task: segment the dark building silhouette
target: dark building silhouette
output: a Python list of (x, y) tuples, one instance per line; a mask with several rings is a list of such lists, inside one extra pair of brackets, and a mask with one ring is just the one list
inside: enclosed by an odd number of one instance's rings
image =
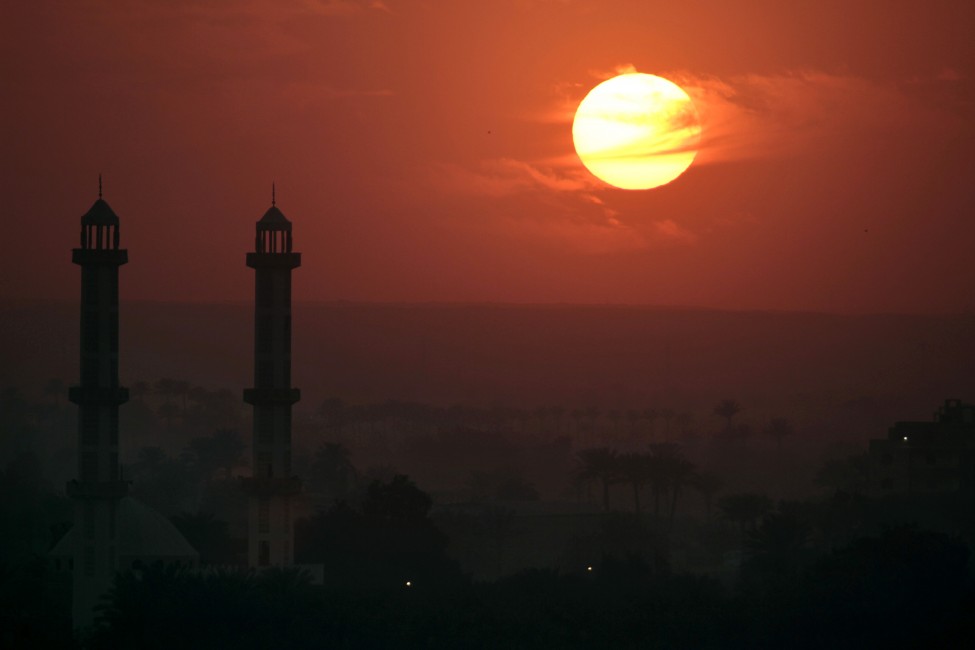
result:
[(119, 218), (102, 198), (99, 187), (99, 198), (82, 218), (80, 248), (73, 249), (72, 261), (82, 268), (81, 295), (80, 384), (69, 389), (69, 399), (78, 406), (78, 478), (67, 483), (67, 494), (75, 500), (74, 526), (50, 552), (56, 563), (65, 565), (73, 571), (72, 617), (75, 627), (85, 627), (93, 623), (95, 606), (111, 585), (116, 570), (129, 567), (140, 560), (159, 559), (193, 563), (198, 557), (195, 551), (165, 518), (127, 496), (128, 484), (121, 476), (119, 461), (119, 406), (128, 400), (128, 390), (119, 384), (119, 267), (128, 261), (127, 251), (120, 248)]
[(128, 389), (120, 386), (118, 377), (119, 305), (118, 279), (120, 266), (128, 262), (127, 250), (120, 248), (119, 218), (102, 198), (100, 189), (98, 199), (82, 218), (80, 247), (73, 250), (71, 260), (82, 268), (81, 289), (80, 385), (69, 388), (69, 399), (78, 406), (78, 478), (68, 483), (67, 492), (75, 501), (75, 530), (82, 533), (76, 543), (74, 564), (73, 615), (76, 627), (90, 623), (96, 601), (109, 587), (117, 565), (117, 509), (119, 500), (127, 494), (127, 483), (119, 476), (119, 406), (128, 400)]
[(871, 439), (869, 449), (870, 492), (876, 495), (904, 493), (959, 492), (975, 496), (975, 406), (956, 399), (948, 399), (936, 412), (932, 421), (901, 421), (890, 428), (886, 439)]
[(251, 567), (288, 566), (293, 565), (293, 506), (301, 488), (299, 479), (291, 474), (291, 429), (292, 407), (300, 398), (299, 390), (291, 386), (291, 272), (301, 264), (300, 254), (292, 251), (292, 225), (277, 207), (272, 196), (272, 205), (257, 223), (255, 251), (247, 254), (245, 263), (255, 270), (255, 310), (254, 387), (244, 391), (244, 400), (253, 406), (253, 476), (243, 480), (244, 487), (250, 497), (248, 559)]

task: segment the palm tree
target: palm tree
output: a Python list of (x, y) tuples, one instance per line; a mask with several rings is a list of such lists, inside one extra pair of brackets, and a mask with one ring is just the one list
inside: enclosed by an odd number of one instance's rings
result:
[(681, 438), (688, 439), (694, 436), (694, 432), (692, 431), (693, 415), (688, 412), (681, 412), (676, 415), (676, 420)]
[(724, 497), (718, 501), (718, 508), (727, 519), (737, 524), (742, 532), (755, 529), (757, 522), (767, 513), (771, 510), (773, 505), (771, 499), (765, 495), (753, 493), (740, 493)]
[(153, 473), (157, 472), (161, 466), (167, 459), (165, 451), (159, 447), (144, 447), (138, 451), (137, 463), (137, 467), (148, 472)]
[(702, 472), (694, 475), (689, 482), (690, 486), (702, 495), (705, 501), (706, 515), (707, 522), (711, 522), (711, 508), (714, 495), (720, 490), (724, 483), (722, 479), (712, 473)]
[(236, 429), (223, 428), (216, 431), (212, 437), (219, 462), (224, 470), (225, 478), (232, 479), (233, 469), (241, 463), (246, 446), (241, 435)]
[(738, 402), (732, 399), (724, 399), (715, 406), (713, 412), (716, 415), (726, 419), (726, 431), (732, 431), (733, 425), (732, 419), (742, 410)]
[(233, 470), (241, 461), (245, 445), (241, 436), (235, 429), (220, 429), (211, 436), (196, 438), (189, 443), (189, 447), (196, 457), (197, 461), (208, 481), (216, 469), (222, 469), (227, 480), (232, 478)]
[(157, 380), (153, 387), (153, 392), (164, 398), (173, 397), (176, 393), (176, 388), (177, 380), (163, 377)]
[(348, 448), (339, 443), (327, 442), (319, 446), (315, 453), (312, 465), (313, 479), (323, 490), (329, 493), (332, 498), (341, 499), (348, 497), (354, 488), (358, 478), (358, 473), (351, 461), (351, 454)]
[(322, 418), (325, 427), (340, 435), (347, 419), (347, 408), (345, 403), (341, 398), (332, 397), (324, 400), (320, 406), (318, 412)]
[(747, 533), (743, 548), (747, 565), (758, 572), (776, 580), (789, 580), (796, 576), (808, 551), (810, 536), (810, 527), (793, 515), (774, 513), (765, 516), (760, 526)]
[(648, 421), (649, 437), (651, 441), (655, 441), (655, 422), (658, 416), (658, 414), (656, 410), (652, 408), (647, 408), (642, 411), (642, 418)]
[(583, 428), (583, 424), (585, 417), (584, 412), (580, 409), (576, 408), (570, 412), (570, 416), (575, 422), (575, 429), (577, 434), (581, 434)]
[(638, 423), (641, 418), (641, 414), (639, 410), (635, 409), (629, 409), (624, 413), (629, 427), (629, 434), (631, 437), (635, 437), (637, 432)]
[(585, 415), (588, 420), (588, 425), (590, 433), (595, 438), (596, 427), (596, 423), (601, 414), (601, 410), (597, 407), (592, 406), (585, 408)]
[(655, 514), (659, 514), (659, 505), (660, 497), (667, 495), (670, 500), (668, 518), (672, 522), (675, 516), (677, 505), (682, 489), (694, 474), (694, 465), (683, 456), (678, 445), (667, 443), (651, 445), (651, 454), (657, 486), (655, 493)]
[(690, 482), (695, 472), (695, 466), (688, 460), (681, 457), (674, 457), (669, 459), (664, 466), (664, 470), (669, 480), (670, 486), (671, 500), (669, 518), (672, 525), (675, 517), (679, 497), (684, 486)]
[(151, 394), (151, 387), (146, 381), (138, 381), (133, 383), (130, 389), (130, 393), (136, 401), (143, 401), (144, 397)]
[(179, 409), (178, 405), (170, 401), (166, 401), (158, 407), (157, 414), (166, 421), (166, 425), (167, 431), (172, 431), (173, 421), (175, 417), (179, 414)]
[(556, 435), (561, 435), (562, 431), (562, 424), (565, 413), (565, 408), (561, 406), (552, 406), (550, 411), (555, 421)]
[(660, 415), (663, 419), (665, 423), (665, 433), (664, 438), (665, 442), (670, 442), (670, 426), (672, 421), (675, 417), (676, 413), (673, 409), (669, 408), (664, 408), (660, 413)]
[(609, 511), (609, 487), (618, 480), (619, 471), (618, 456), (615, 450), (605, 447), (582, 449), (576, 454), (579, 465), (576, 472), (578, 478), (584, 480), (596, 480), (601, 483), (603, 491), (603, 503), (605, 511)]
[(771, 437), (776, 441), (777, 447), (781, 447), (782, 439), (790, 435), (794, 432), (791, 424), (786, 418), (773, 418), (765, 429), (765, 433)]
[(654, 460), (650, 455), (637, 452), (632, 452), (622, 455), (617, 458), (619, 478), (631, 484), (633, 491), (634, 509), (638, 515), (641, 511), (640, 502), (640, 489), (654, 478), (655, 468)]
[(187, 407), (187, 399), (191, 391), (192, 387), (188, 381), (182, 380), (174, 380), (172, 385), (173, 395), (180, 398), (182, 412), (185, 414)]

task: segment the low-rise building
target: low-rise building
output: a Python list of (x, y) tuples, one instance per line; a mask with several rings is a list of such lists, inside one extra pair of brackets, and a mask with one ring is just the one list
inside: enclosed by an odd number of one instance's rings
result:
[(869, 490), (874, 497), (889, 494), (946, 492), (961, 492), (975, 496), (975, 406), (956, 399), (949, 399), (935, 412), (933, 421), (903, 421), (895, 423), (889, 430), (886, 438), (871, 440), (869, 448)]

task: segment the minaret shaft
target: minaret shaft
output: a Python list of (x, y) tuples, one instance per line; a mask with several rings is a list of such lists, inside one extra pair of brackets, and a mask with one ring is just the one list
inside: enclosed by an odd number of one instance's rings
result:
[(80, 532), (74, 558), (73, 620), (76, 627), (86, 627), (94, 621), (94, 609), (103, 594), (109, 589), (117, 567), (117, 534), (116, 515), (118, 500), (127, 493), (127, 484), (121, 478), (119, 470), (119, 406), (128, 399), (128, 391), (119, 385), (118, 368), (119, 331), (119, 267), (127, 262), (127, 251), (119, 249), (118, 220), (105, 202), (99, 199), (82, 220), (81, 248), (73, 249), (72, 261), (81, 267), (80, 362), (80, 384), (69, 389), (69, 397), (78, 407), (78, 478), (68, 483), (67, 492), (75, 501), (75, 529)]
[[(291, 271), (300, 265), (300, 254), (292, 252), (290, 225), (274, 206), (258, 224), (257, 251), (247, 254), (247, 265), (255, 270), (254, 388), (243, 391), (245, 401), (253, 406), (253, 477), (243, 482), (250, 496), (248, 564), (255, 567), (293, 565), (293, 500), (300, 490), (300, 482), (291, 473), (291, 422), (292, 406), (300, 397), (299, 391), (291, 386)], [(272, 224), (267, 224), (268, 214), (279, 218)]]

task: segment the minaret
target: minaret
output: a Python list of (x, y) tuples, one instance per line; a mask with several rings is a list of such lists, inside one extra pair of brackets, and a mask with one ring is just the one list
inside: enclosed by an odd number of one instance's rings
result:
[(81, 266), (80, 385), (69, 388), (69, 399), (78, 406), (78, 479), (67, 483), (67, 494), (75, 500), (75, 528), (80, 534), (75, 549), (73, 579), (73, 620), (76, 628), (92, 624), (95, 605), (110, 586), (118, 564), (116, 515), (118, 502), (127, 492), (127, 483), (121, 479), (119, 471), (119, 406), (128, 400), (128, 390), (120, 386), (118, 377), (119, 305), (118, 276), (119, 267), (127, 262), (127, 251), (119, 248), (119, 219), (101, 196), (101, 178), (99, 178), (99, 198), (82, 218), (80, 248), (73, 249), (72, 262)]
[(248, 559), (250, 567), (289, 566), (293, 564), (292, 503), (301, 488), (300, 480), (291, 474), (291, 423), (292, 405), (300, 399), (299, 389), (291, 387), (291, 271), (301, 265), (300, 253), (292, 252), (292, 225), (276, 206), (272, 186), (272, 205), (257, 223), (255, 251), (246, 255), (246, 264), (255, 270), (255, 315), (254, 388), (244, 390), (244, 400), (253, 406), (253, 477), (244, 479), (244, 486), (250, 498), (249, 513)]

